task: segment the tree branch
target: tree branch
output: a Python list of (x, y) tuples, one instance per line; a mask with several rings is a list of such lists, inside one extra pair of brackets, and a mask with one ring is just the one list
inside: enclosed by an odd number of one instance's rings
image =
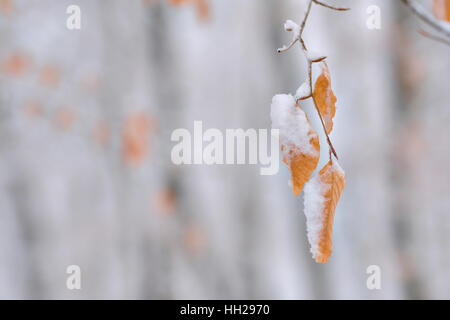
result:
[(450, 23), (447, 23), (436, 18), (429, 12), (425, 10), (422, 6), (418, 5), (415, 1), (411, 0), (401, 0), (419, 19), (426, 23), (435, 30), (441, 34), (446, 38), (446, 41), (450, 41)]

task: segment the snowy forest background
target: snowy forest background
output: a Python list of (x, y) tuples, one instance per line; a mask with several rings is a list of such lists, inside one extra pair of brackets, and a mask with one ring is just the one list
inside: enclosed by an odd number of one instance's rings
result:
[[(292, 299), (325, 299), (450, 298), (450, 132), (449, 47), (417, 34), (418, 20), (397, 0), (341, 0), (333, 3), (352, 8), (349, 12), (336, 12), (314, 6), (303, 36), (311, 48), (326, 53), (338, 109), (332, 138), (347, 176), (347, 184), (335, 214), (333, 253), (328, 264), (319, 266), (311, 257), (307, 240), (302, 195), (295, 199), (288, 185), (289, 170), (282, 164), (278, 175), (261, 176), (256, 165), (176, 166), (170, 162), (170, 135), (175, 128), (193, 128), (193, 120), (202, 120), (205, 128), (270, 128), (270, 105), (273, 94), (294, 92), (306, 77), (306, 65), (298, 47), (280, 56), (276, 50), (292, 38), (282, 30), (285, 19), (301, 21), (305, 0), (205, 0), (196, 7), (167, 0), (0, 0), (0, 298), (57, 298)], [(82, 30), (69, 31), (66, 27), (66, 7), (74, 3), (82, 7)], [(82, 271), (82, 290), (66, 289), (67, 265), (78, 264)], [(366, 268), (374, 264), (382, 268), (382, 290), (368, 290)], [(366, 8), (374, 4), (381, 8), (381, 30), (368, 30)], [(316, 128), (321, 128), (308, 101), (304, 106)]]

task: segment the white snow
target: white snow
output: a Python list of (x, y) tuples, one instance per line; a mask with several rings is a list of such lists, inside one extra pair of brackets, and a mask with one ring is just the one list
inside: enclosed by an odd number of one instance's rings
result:
[(304, 213), (306, 217), (307, 233), (308, 240), (311, 246), (310, 250), (314, 259), (319, 252), (319, 245), (320, 237), (323, 227), (323, 221), (322, 212), (325, 200), (324, 196), (329, 186), (322, 184), (319, 174), (315, 174), (305, 185), (304, 190)]
[(308, 50), (306, 56), (309, 61), (320, 61), (326, 58), (326, 55), (323, 54), (319, 52), (312, 50)]
[(341, 166), (339, 164), (337, 160), (333, 160), (332, 165), (333, 169), (339, 173), (341, 175), (345, 177), (345, 173)]
[(284, 25), (285, 31), (290, 32), (294, 32), (294, 38), (297, 38), (299, 35), (300, 29), (299, 25), (294, 22), (291, 20), (287, 20)]
[(283, 153), (288, 156), (289, 150), (295, 146), (302, 153), (316, 156), (318, 151), (310, 143), (310, 139), (318, 135), (313, 131), (310, 132), (310, 125), (303, 110), (296, 106), (296, 102), (293, 96), (289, 94), (280, 94), (273, 97), (271, 108), (271, 112), (272, 128), (280, 130), (280, 141), (286, 148)]
[(310, 89), (309, 81), (305, 81), (297, 90), (295, 95), (295, 99), (298, 100), (304, 99), (311, 95), (311, 91), (311, 87)]

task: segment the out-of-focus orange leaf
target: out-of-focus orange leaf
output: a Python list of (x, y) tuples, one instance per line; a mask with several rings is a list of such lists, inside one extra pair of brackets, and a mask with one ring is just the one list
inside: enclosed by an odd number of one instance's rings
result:
[(328, 67), (325, 61), (324, 61), (321, 75), (317, 78), (314, 89), (313, 95), (317, 106), (323, 118), (327, 133), (330, 134), (333, 128), (333, 119), (335, 115), (336, 111), (335, 104), (337, 100), (331, 88), (331, 82)]
[(210, 6), (207, 0), (197, 0), (196, 3), (197, 17), (198, 15), (199, 20), (205, 21), (209, 19), (210, 17)]
[(320, 171), (317, 175), (312, 178), (305, 186), (305, 204), (304, 209), (307, 220), (308, 239), (311, 246), (311, 251), (316, 262), (321, 263), (326, 263), (332, 252), (332, 232), (335, 210), (340, 197), (345, 185), (345, 173), (336, 161), (330, 160)]
[(59, 84), (60, 78), (60, 69), (58, 66), (51, 64), (45, 66), (40, 70), (39, 75), (39, 80), (40, 84), (41, 84), (48, 87), (55, 87)]
[(201, 227), (197, 225), (190, 225), (186, 227), (184, 235), (184, 245), (186, 249), (189, 253), (196, 254), (200, 253), (204, 251), (207, 245), (207, 236), (205, 230)]
[(32, 118), (36, 118), (41, 116), (43, 112), (43, 107), (39, 100), (29, 100), (27, 101), (26, 101), (23, 108), (24, 112), (28, 117)]
[(152, 199), (152, 210), (156, 213), (163, 216), (167, 216), (173, 214), (175, 210), (175, 192), (170, 188), (163, 188), (155, 193)]
[(13, 0), (0, 0), (0, 11), (3, 15), (7, 16), (11, 14), (14, 8)]
[(174, 6), (180, 6), (185, 4), (189, 4), (195, 7), (197, 14), (198, 19), (204, 21), (208, 20), (210, 17), (210, 5), (208, 1), (209, 0), (168, 0), (168, 3)]
[(435, 17), (441, 20), (442, 20), (450, 22), (450, 0), (433, 0), (432, 10)]
[(71, 108), (67, 107), (62, 107), (57, 110), (55, 117), (56, 124), (59, 128), (63, 130), (67, 130), (71, 127), (73, 123), (75, 118), (75, 114), (73, 110)]
[(144, 111), (129, 115), (125, 120), (122, 135), (123, 148), (122, 153), (125, 162), (135, 165), (141, 164), (148, 154), (150, 129), (154, 127), (154, 122)]
[(168, 3), (174, 6), (179, 6), (185, 4), (190, 3), (194, 0), (168, 0)]
[(109, 125), (104, 121), (98, 121), (95, 125), (93, 129), (92, 136), (93, 140), (99, 145), (101, 146), (105, 146), (109, 143), (111, 135), (111, 131)]
[(13, 53), (13, 54), (2, 61), (2, 67), (1, 65), (2, 72), (8, 75), (13, 76), (20, 76), (27, 72), (30, 68), (31, 64), (30, 60), (26, 55), (19, 53)]

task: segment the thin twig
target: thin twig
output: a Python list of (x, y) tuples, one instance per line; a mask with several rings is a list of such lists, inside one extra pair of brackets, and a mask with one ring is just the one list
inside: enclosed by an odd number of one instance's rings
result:
[(450, 39), (450, 24), (445, 22), (441, 21), (433, 16), (430, 12), (426, 11), (422, 6), (418, 5), (415, 1), (409, 0), (401, 0), (410, 10), (424, 22), (433, 28), (441, 34), (448, 40)]
[(287, 51), (291, 48), (292, 48), (294, 44), (298, 41), (298, 38), (294, 39), (286, 48), (286, 46), (282, 48), (280, 48), (276, 51), (279, 53), (282, 53)]
[(310, 13), (312, 6), (313, 0), (309, 0), (308, 6), (303, 20), (300, 26), (299, 39), (302, 44), (302, 46), (305, 51), (307, 50), (305, 45), (302, 39), (302, 35), (306, 24), (306, 22)]

